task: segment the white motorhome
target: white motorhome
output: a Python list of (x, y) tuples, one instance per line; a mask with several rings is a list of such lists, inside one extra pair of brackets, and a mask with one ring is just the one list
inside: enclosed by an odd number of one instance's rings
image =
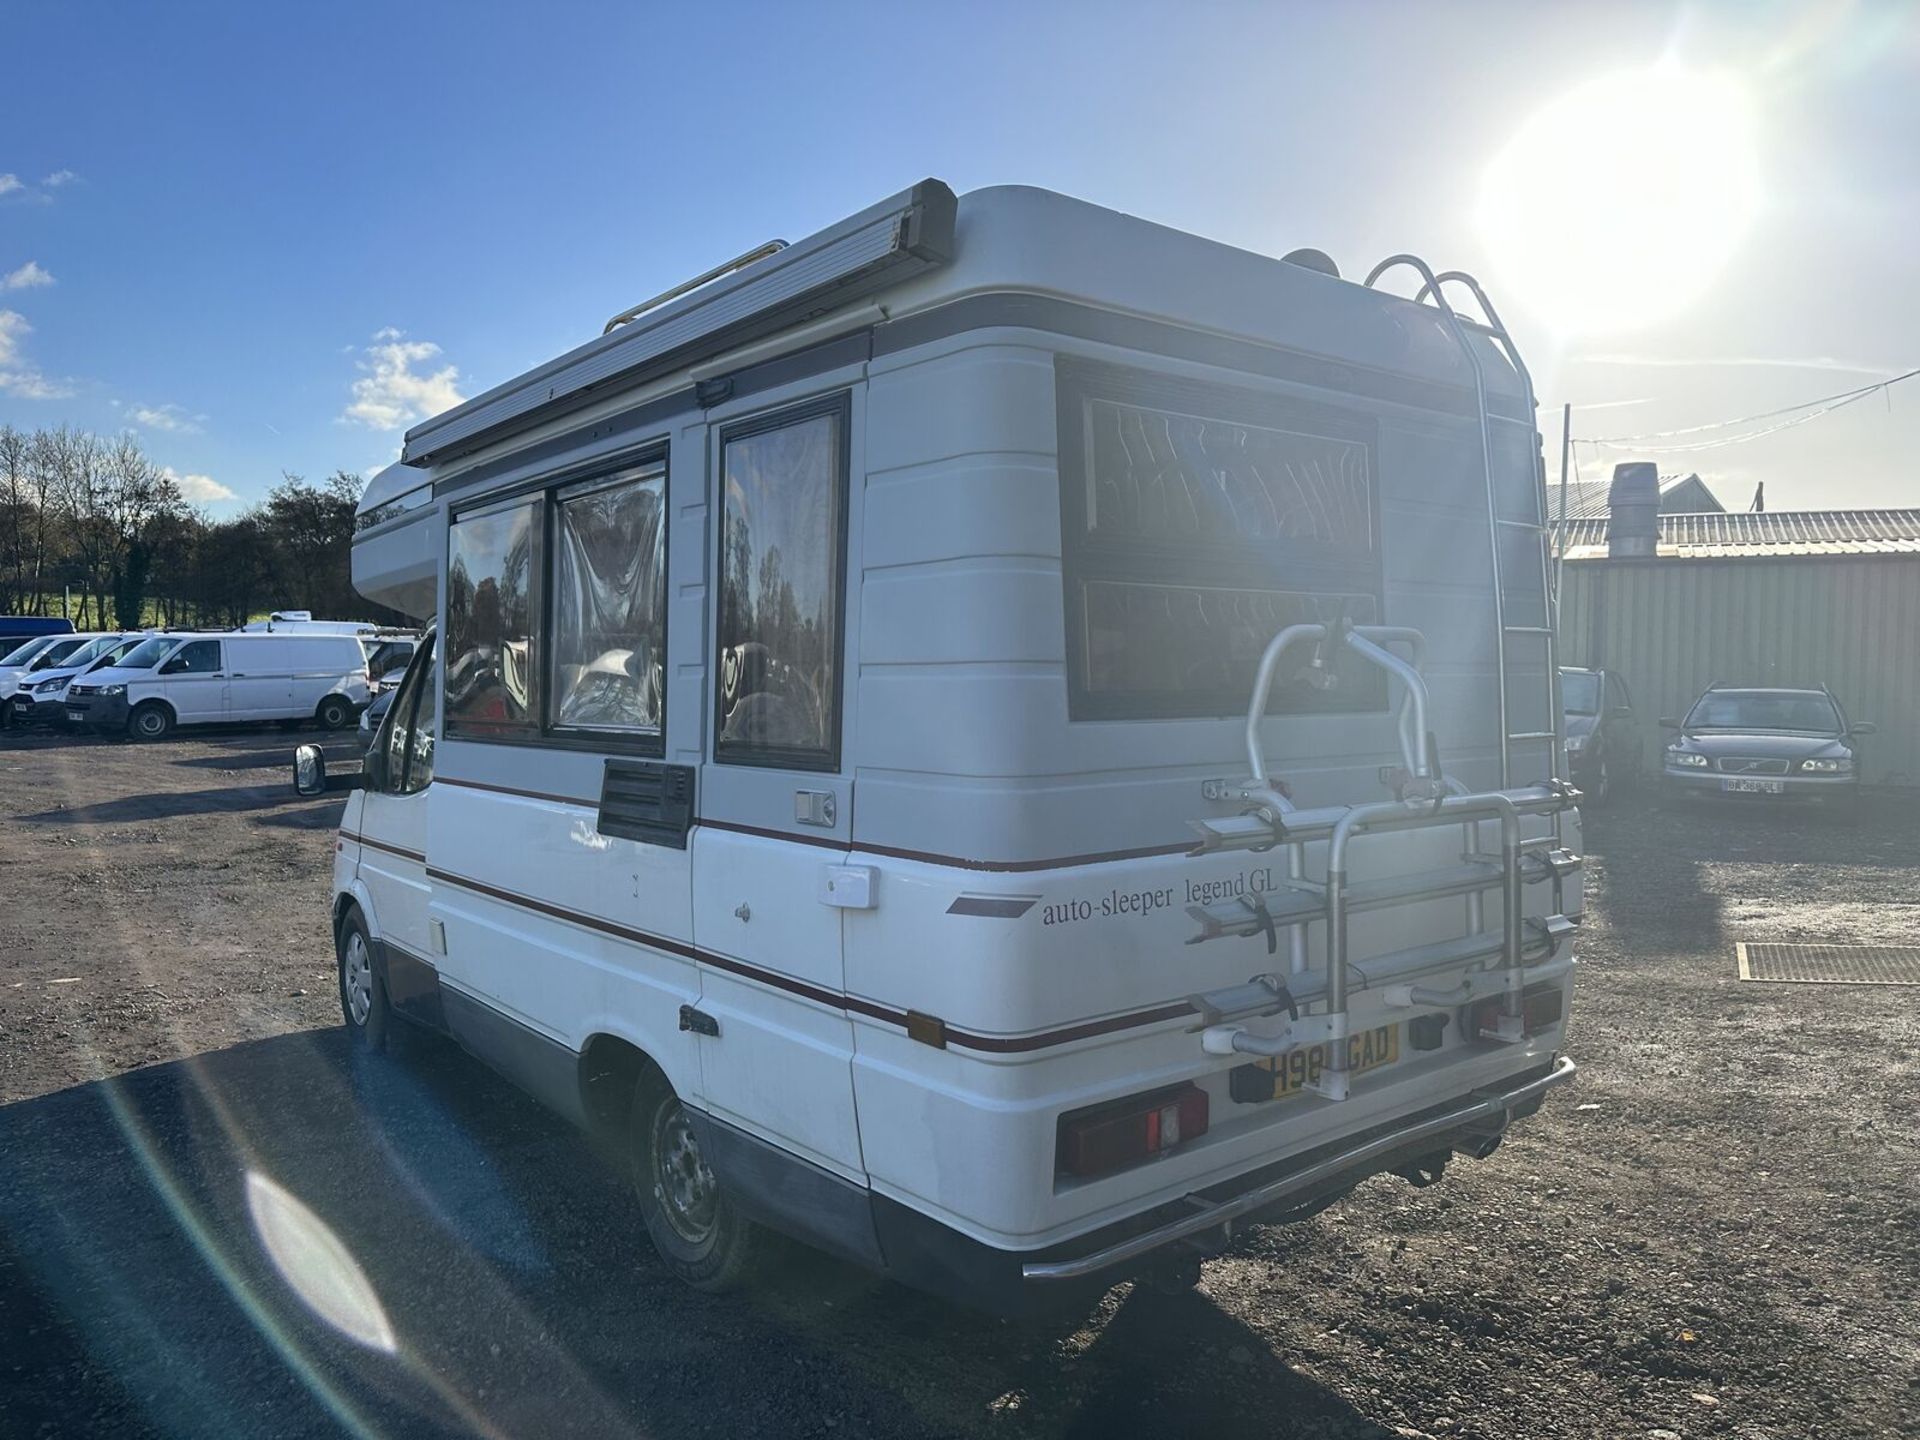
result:
[(66, 689), (66, 719), (73, 726), (102, 731), (123, 731), (143, 741), (163, 738), (177, 725), (275, 721), (291, 724), (312, 719), (328, 730), (349, 726), (371, 699), (363, 642), (354, 635), (180, 632), (155, 634), (118, 658), (115, 663), (74, 680)]
[[(705, 1287), (739, 1280), (767, 1226), (919, 1285), (1000, 1309), (1142, 1271), (1180, 1282), (1243, 1221), (1300, 1218), (1385, 1170), (1427, 1184), (1457, 1154), (1483, 1157), (1575, 1067), (1562, 1055), (1579, 900), (1577, 797), (1556, 778), (1558, 714), (1534, 398), (1518, 356), (1473, 282), (1401, 257), (1357, 284), (1308, 251), (1279, 262), (1033, 188), (952, 192), (930, 180), (793, 246), (765, 250), (610, 322), (604, 335), (419, 427), (363, 499), (352, 565), (362, 595), (437, 624), (400, 689), (344, 810), (333, 903), (343, 1011), (355, 1038), (378, 1047), (398, 1016), (434, 1025), (627, 1153), (650, 1234), (675, 1273)], [(329, 784), (316, 747), (294, 767), (303, 794)]]

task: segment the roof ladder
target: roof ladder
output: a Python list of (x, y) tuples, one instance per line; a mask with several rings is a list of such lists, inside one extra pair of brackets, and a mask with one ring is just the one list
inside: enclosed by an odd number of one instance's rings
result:
[[(1419, 257), (1402, 253), (1380, 262), (1366, 278), (1370, 288), (1395, 267), (1411, 267), (1424, 282), (1413, 303), (1430, 303), (1437, 309), (1470, 367), (1474, 385), (1491, 547), (1498, 682), (1501, 788), (1514, 787), (1516, 769), (1524, 764), (1529, 779), (1563, 779), (1564, 756), (1557, 677), (1557, 601), (1549, 556), (1544, 466), (1535, 419), (1536, 401), (1531, 378), (1516, 345), (1479, 283), (1463, 271), (1436, 273)], [(1497, 344), (1523, 383), (1524, 418), (1492, 413), (1489, 407), (1484, 365), (1472, 336), (1483, 337)], [(1521, 427), (1533, 442), (1531, 485), (1502, 484), (1495, 469), (1493, 431), (1496, 424)], [(1530, 729), (1516, 719), (1516, 686), (1539, 684), (1543, 707)], [(1456, 311), (1445, 296), (1449, 283), (1468, 289), (1485, 320), (1477, 320)], [(1555, 833), (1559, 836), (1561, 821), (1555, 814)]]

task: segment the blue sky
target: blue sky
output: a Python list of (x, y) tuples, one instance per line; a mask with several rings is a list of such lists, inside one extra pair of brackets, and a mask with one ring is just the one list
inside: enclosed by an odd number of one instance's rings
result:
[[(259, 497), (281, 474), (377, 469), (424, 409), (485, 388), (596, 333), (609, 313), (774, 234), (795, 238), (928, 174), (964, 189), (1003, 181), (1041, 184), (1260, 251), (1319, 245), (1352, 273), (1398, 248), (1488, 274), (1532, 360), (1546, 405), (1574, 401), (1576, 435), (1641, 434), (1769, 410), (1920, 365), (1920, 303), (1912, 238), (1920, 232), (1920, 23), (1912, 6), (1864, 4), (1617, 5), (758, 5), (13, 5), (1, 21), (13, 56), (0, 110), (0, 422), (138, 428), (151, 453), (220, 512)], [(1532, 111), (1594, 77), (1667, 61), (1734, 71), (1750, 89), (1758, 125), (1760, 208), (1711, 284), (1681, 312), (1625, 335), (1558, 336), (1535, 298), (1503, 290), (1477, 202), (1486, 168)], [(1919, 503), (1920, 380), (1816, 422), (1737, 446), (1660, 457), (1664, 469), (1699, 469), (1736, 509), (1765, 478), (1770, 507)], [(1615, 196), (1596, 186), (1563, 214), (1566, 227), (1622, 224)], [(1546, 413), (1551, 468), (1557, 472), (1558, 416)], [(1589, 474), (1618, 457), (1588, 451)]]

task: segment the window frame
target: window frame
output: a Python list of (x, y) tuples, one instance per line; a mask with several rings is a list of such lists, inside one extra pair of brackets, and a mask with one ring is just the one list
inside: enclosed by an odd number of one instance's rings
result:
[[(665, 756), (669, 709), (672, 585), (672, 470), (669, 438), (659, 437), (583, 463), (574, 463), (448, 509), (446, 549), (449, 567), (454, 526), (466, 521), (532, 503), (539, 516), (538, 560), (542, 568), (537, 588), (540, 608), (537, 639), (545, 656), (535, 670), (540, 691), (535, 723), (514, 733), (478, 734), (458, 732), (448, 720), (445, 703), (447, 653), (442, 646), (436, 662), (442, 722), (438, 743), (484, 744), (657, 758)], [(662, 722), (658, 733), (553, 724), (554, 541), (560, 492), (589, 493), (597, 484), (616, 485), (621, 473), (655, 464), (661, 466), (663, 546), (666, 603), (662, 613)], [(441, 624), (435, 628), (436, 643), (445, 640), (445, 589), (443, 582)]]
[[(551, 747), (607, 751), (653, 758), (664, 757), (669, 710), (672, 583), (671, 471), (667, 444), (656, 444), (584, 470), (556, 477), (541, 486), (546, 511), (544, 536), (549, 542), (543, 586), (543, 640), (547, 653), (541, 703), (541, 743)], [(658, 464), (661, 489), (661, 594), (659, 663), (661, 671), (659, 728), (651, 732), (638, 729), (557, 724), (554, 719), (555, 679), (558, 652), (554, 642), (557, 611), (554, 601), (558, 566), (555, 561), (559, 509), (563, 501), (640, 482), (626, 473)]]
[[(1241, 717), (1251, 696), (1252, 672), (1245, 693), (1100, 693), (1089, 688), (1086, 589), (1091, 583), (1208, 588), (1279, 595), (1368, 597), (1376, 609), (1373, 624), (1385, 623), (1385, 570), (1382, 543), (1378, 416), (1362, 410), (1260, 389), (1255, 385), (1060, 353), (1054, 355), (1066, 681), (1069, 722), (1206, 720)], [(1285, 588), (1273, 584), (1272, 562), (1244, 543), (1197, 540), (1173, 544), (1140, 537), (1097, 537), (1088, 525), (1087, 485), (1091, 455), (1086, 406), (1101, 401), (1260, 429), (1281, 431), (1361, 446), (1366, 459), (1367, 559), (1330, 559), (1301, 549), (1289, 556), (1280, 541), (1281, 563), (1293, 571)], [(1362, 703), (1346, 706), (1286, 707), (1276, 689), (1268, 713), (1309, 717), (1382, 713), (1389, 705), (1384, 683), (1369, 683)]]
[[(842, 768), (847, 677), (845, 659), (852, 430), (852, 389), (843, 387), (831, 393), (780, 406), (718, 425), (714, 464), (714, 514), (712, 543), (712, 643), (707, 657), (712, 665), (712, 719), (707, 728), (707, 743), (713, 764), (836, 775)], [(733, 442), (791, 427), (824, 416), (832, 416), (838, 427), (837, 463), (831, 481), (836, 514), (828, 532), (833, 546), (832, 589), (834, 612), (830, 656), (833, 668), (828, 745), (818, 750), (723, 742), (720, 734), (724, 716), (724, 675), (720, 608), (724, 590), (727, 449)]]

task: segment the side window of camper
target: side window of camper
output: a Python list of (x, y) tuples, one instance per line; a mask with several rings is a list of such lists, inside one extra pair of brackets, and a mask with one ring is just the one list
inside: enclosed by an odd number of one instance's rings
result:
[[(1245, 711), (1260, 653), (1274, 634), (1292, 623), (1331, 621), (1379, 622), (1382, 590), (1372, 422), (1363, 415), (1232, 387), (1061, 357), (1056, 361), (1069, 714), (1074, 720), (1230, 716)], [(1382, 708), (1386, 698), (1382, 672), (1342, 662), (1329, 689), (1285, 677), (1274, 687), (1271, 710), (1352, 712)]]
[(843, 543), (846, 499), (848, 401), (841, 396), (744, 422), (723, 432), (717, 652), (716, 759), (727, 762), (815, 769), (837, 769), (840, 723)]
[(540, 725), (541, 541), (543, 500), (533, 499), (485, 512), (459, 517), (450, 527), (446, 594), (445, 663), (445, 718), (449, 735), (515, 738), (537, 734)]
[(666, 630), (665, 463), (659, 461), (556, 491), (554, 509), (551, 724), (557, 729), (607, 730), (659, 736), (663, 728)]

